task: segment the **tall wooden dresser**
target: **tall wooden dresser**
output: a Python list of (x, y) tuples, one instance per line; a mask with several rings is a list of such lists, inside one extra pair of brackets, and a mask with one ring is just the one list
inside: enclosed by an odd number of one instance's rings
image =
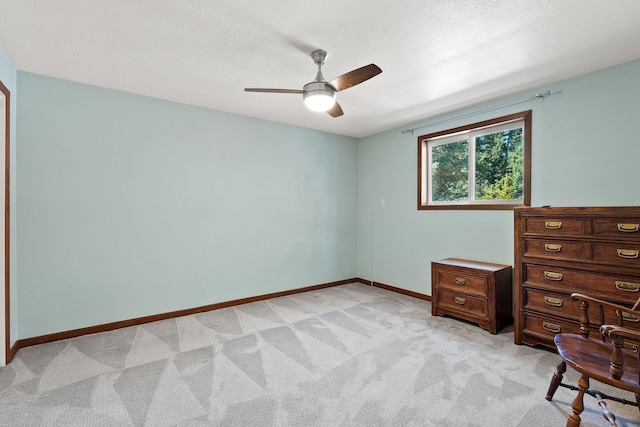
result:
[[(625, 305), (631, 305), (640, 295), (640, 207), (590, 207), (548, 208), (516, 208), (514, 222), (515, 236), (514, 297), (515, 301), (514, 320), (514, 340), (516, 344), (542, 345), (554, 348), (553, 339), (556, 334), (562, 332), (579, 332), (579, 303), (571, 300), (570, 293), (577, 292)], [(632, 323), (637, 321), (640, 328), (640, 318), (625, 320)]]

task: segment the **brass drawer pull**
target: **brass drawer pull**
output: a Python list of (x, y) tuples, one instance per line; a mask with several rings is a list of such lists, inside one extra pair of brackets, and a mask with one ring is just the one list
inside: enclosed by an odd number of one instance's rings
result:
[(460, 278), (456, 277), (455, 279), (455, 283), (459, 285), (465, 285), (466, 283), (466, 279), (462, 278)]
[(545, 226), (547, 229), (558, 230), (556, 229), (561, 229), (562, 225), (562, 222), (558, 221), (549, 221), (545, 222)]
[(546, 296), (544, 298), (544, 302), (548, 305), (556, 307), (562, 307), (563, 305), (563, 301), (561, 298), (557, 298)]
[(629, 232), (627, 233), (637, 232), (640, 228), (640, 224), (620, 223), (617, 224), (617, 229), (621, 232)]
[(638, 292), (640, 289), (640, 284), (632, 283), (631, 282), (615, 281), (615, 285), (618, 290), (620, 290), (628, 292)]
[(544, 277), (549, 280), (556, 281), (561, 281), (563, 278), (563, 274), (559, 273), (545, 271), (544, 273)]
[(621, 312), (620, 310), (616, 310), (617, 315), (622, 317), (624, 321), (631, 322), (640, 322), (640, 316), (634, 315), (623, 311)]
[(640, 255), (640, 251), (639, 250), (621, 249), (617, 249), (617, 253), (619, 257), (627, 259), (636, 259)]
[(455, 297), (455, 299), (454, 299), (457, 304), (464, 305), (466, 303), (466, 299), (461, 297)]
[(561, 245), (559, 244), (545, 244), (544, 247), (545, 250), (549, 252), (560, 252), (561, 250)]
[(625, 342), (623, 345), (623, 347), (632, 351), (636, 353), (638, 352), (638, 346), (635, 345), (630, 343)]
[(547, 322), (543, 322), (543, 324), (542, 325), (544, 329), (550, 332), (556, 333), (560, 333), (561, 331), (561, 327), (558, 325)]

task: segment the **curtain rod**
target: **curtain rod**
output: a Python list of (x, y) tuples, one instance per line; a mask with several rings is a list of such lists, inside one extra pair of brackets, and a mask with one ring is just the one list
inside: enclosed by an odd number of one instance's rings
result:
[(414, 131), (420, 129), (454, 121), (493, 111), (515, 105), (529, 101), (537, 99), (543, 99), (548, 96), (559, 94), (563, 91), (560, 90), (552, 93), (548, 90), (547, 91), (536, 94), (532, 96), (507, 103), (480, 110), (451, 118), (432, 123), (425, 125), (400, 131), (403, 134), (410, 133), (413, 135)]

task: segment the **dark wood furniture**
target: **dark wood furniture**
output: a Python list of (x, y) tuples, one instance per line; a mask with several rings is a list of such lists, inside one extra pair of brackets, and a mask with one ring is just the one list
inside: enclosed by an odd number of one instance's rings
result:
[[(571, 300), (570, 295), (576, 291), (607, 301), (625, 305), (632, 305), (640, 294), (640, 207), (586, 207), (544, 208), (516, 208), (514, 221), (515, 239), (514, 289), (515, 293), (514, 340), (515, 344), (543, 345), (554, 349), (554, 336), (560, 332), (580, 333), (580, 303)], [(636, 318), (634, 324), (640, 326), (640, 318)]]
[[(631, 308), (614, 304), (578, 293), (571, 294), (572, 300), (580, 302), (581, 319), (580, 324), (580, 334), (566, 333), (558, 333), (554, 339), (558, 352), (562, 358), (552, 378), (546, 399), (551, 401), (559, 385), (578, 392), (572, 404), (573, 413), (569, 415), (566, 427), (579, 427), (581, 420), (580, 415), (584, 409), (583, 395), (587, 394), (596, 398), (606, 420), (613, 426), (617, 425), (614, 414), (607, 407), (605, 400), (611, 400), (638, 407), (640, 400), (640, 382), (638, 341), (640, 340), (640, 331), (625, 327), (625, 324), (634, 323), (639, 317), (640, 297)], [(600, 382), (635, 394), (635, 402), (616, 396), (608, 395), (598, 390), (590, 389), (590, 378)], [(563, 377), (568, 364), (582, 375), (577, 386), (563, 383)], [(612, 324), (604, 324), (608, 316)]]
[(474, 322), (483, 328), (494, 334), (504, 327), (512, 323), (512, 267), (508, 265), (481, 262), (450, 258), (432, 262), (432, 315), (448, 315)]

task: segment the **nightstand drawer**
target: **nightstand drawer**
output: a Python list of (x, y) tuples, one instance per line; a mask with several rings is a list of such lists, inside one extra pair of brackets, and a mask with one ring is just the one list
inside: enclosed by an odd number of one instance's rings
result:
[(459, 273), (454, 273), (447, 271), (438, 271), (438, 276), (436, 279), (438, 282), (438, 288), (447, 289), (457, 292), (461, 292), (481, 296), (486, 296), (487, 292), (487, 281), (486, 277), (481, 277), (473, 276), (464, 271), (460, 271)]
[(448, 290), (438, 290), (438, 294), (437, 296), (439, 303), (439, 307), (446, 308), (480, 317), (487, 318), (487, 300), (459, 293), (447, 291)]

